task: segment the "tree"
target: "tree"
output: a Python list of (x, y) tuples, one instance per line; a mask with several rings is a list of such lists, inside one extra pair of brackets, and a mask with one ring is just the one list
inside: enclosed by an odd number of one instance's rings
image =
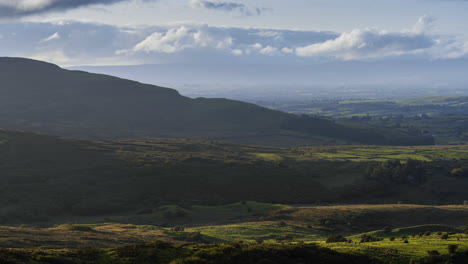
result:
[(457, 168), (452, 170), (451, 172), (451, 176), (456, 177), (468, 177), (468, 167), (464, 166), (463, 167)]

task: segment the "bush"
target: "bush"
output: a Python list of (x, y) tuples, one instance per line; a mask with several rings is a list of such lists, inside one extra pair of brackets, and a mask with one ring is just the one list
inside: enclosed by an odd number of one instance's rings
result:
[(449, 235), (446, 233), (444, 234), (439, 238), (446, 240), (449, 238)]
[(424, 262), (427, 263), (440, 263), (443, 259), (440, 255), (440, 253), (436, 250), (430, 250), (432, 251), (428, 251), (428, 256), (426, 261)]
[(330, 236), (326, 239), (326, 243), (335, 243), (344, 242), (348, 242), (348, 238), (347, 240), (344, 236), (340, 235), (332, 235)]
[(185, 228), (181, 226), (177, 226), (173, 228), (172, 231), (179, 232), (184, 232), (185, 230)]
[(448, 245), (448, 252), (451, 254), (455, 253), (458, 248), (458, 245), (452, 244), (450, 245)]
[(388, 240), (393, 241), (395, 240), (395, 237), (389, 237), (391, 238)]
[(468, 167), (464, 166), (464, 167), (453, 169), (451, 172), (451, 176), (456, 177), (468, 177)]
[(73, 224), (66, 227), (67, 230), (74, 231), (89, 232), (93, 232), (95, 231), (92, 227), (84, 225)]
[(383, 232), (386, 233), (391, 233), (392, 232), (392, 228), (390, 226), (386, 226), (383, 228)]
[(363, 243), (372, 242), (382, 241), (383, 239), (384, 238), (380, 238), (372, 236), (365, 234), (361, 236), (361, 241), (359, 242)]

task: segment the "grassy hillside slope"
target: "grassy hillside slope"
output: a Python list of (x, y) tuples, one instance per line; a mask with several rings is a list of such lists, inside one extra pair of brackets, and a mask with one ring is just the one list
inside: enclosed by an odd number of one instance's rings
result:
[(92, 139), (116, 139), (158, 137), (170, 137), (220, 140), (253, 144), (282, 146), (301, 145), (316, 145), (347, 142), (371, 144), (428, 145), (433, 143), (431, 137), (420, 137), (407, 133), (389, 133), (385, 130), (375, 130), (365, 127), (359, 128), (338, 124), (319, 118), (304, 118), (242, 102), (224, 99), (192, 99), (182, 96), (175, 90), (140, 83), (109, 76), (62, 69), (55, 65), (38, 61), (16, 58), (0, 58), (0, 110), (3, 114), (0, 118), (0, 126), (4, 128), (31, 131), (56, 135)]
[[(28, 133), (0, 131), (0, 223), (8, 223), (48, 221), (67, 216), (81, 217), (121, 215), (124, 211), (130, 214), (151, 213), (156, 208), (169, 204), (177, 204), (183, 208), (197, 204), (214, 205), (246, 200), (264, 202), (299, 204), (320, 203), (356, 203), (360, 202), (383, 203), (407, 202), (418, 203), (460, 203), (464, 200), (468, 178), (463, 173), (468, 157), (468, 148), (464, 146), (442, 147), (376, 147), (362, 146), (283, 148), (258, 147), (208, 141), (197, 141), (174, 139), (148, 139), (105, 142), (65, 139)], [(184, 213), (183, 209), (166, 214), (170, 218)], [(453, 169), (459, 169), (458, 173), (452, 174)]]

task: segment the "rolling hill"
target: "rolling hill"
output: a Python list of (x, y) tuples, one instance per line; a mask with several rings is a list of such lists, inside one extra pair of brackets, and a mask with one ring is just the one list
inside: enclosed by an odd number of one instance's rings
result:
[(78, 71), (65, 70), (53, 64), (21, 58), (0, 58), (0, 127), (9, 129), (30, 131), (61, 136), (100, 140), (154, 137), (175, 138), (211, 139), (250, 144), (282, 146), (356, 143), (365, 144), (422, 145), (434, 144), (431, 137), (420, 137), (402, 130), (375, 129), (364, 126), (352, 126), (318, 118), (302, 117), (261, 107), (253, 104), (224, 99), (189, 98), (180, 95), (176, 90), (149, 85), (109, 76)]
[(180, 205), (169, 209), (165, 218), (137, 218), (123, 221), (163, 224), (167, 222), (177, 222), (177, 217), (186, 215), (192, 205), (216, 205), (242, 201), (295, 204), (352, 203), (382, 203), (461, 204), (466, 197), (468, 178), (461, 173), (450, 175), (452, 169), (465, 168), (468, 157), (468, 148), (464, 146), (393, 147), (357, 146), (332, 146), (289, 148), (279, 148), (239, 145), (210, 141), (198, 141), (179, 139), (148, 139), (109, 141), (92, 141), (61, 138), (30, 133), (1, 130), (0, 135), (0, 224), (35, 222), (75, 221), (80, 218), (103, 216), (148, 214), (155, 208), (167, 205)]

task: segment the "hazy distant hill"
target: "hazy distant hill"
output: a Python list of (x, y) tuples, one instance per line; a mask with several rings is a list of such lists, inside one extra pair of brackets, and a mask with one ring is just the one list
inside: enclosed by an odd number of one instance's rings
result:
[(214, 139), (253, 144), (276, 145), (280, 146), (333, 143), (353, 143), (409, 145), (432, 144), (432, 139), (413, 136), (401, 131), (381, 131), (364, 127), (351, 127), (322, 119), (300, 117), (242, 102), (224, 99), (191, 99), (180, 95), (176, 90), (149, 85), (109, 76), (62, 69), (55, 65), (21, 58), (0, 58), (0, 127), (31, 131), (63, 136), (93, 139), (113, 139), (155, 137), (174, 137)]

